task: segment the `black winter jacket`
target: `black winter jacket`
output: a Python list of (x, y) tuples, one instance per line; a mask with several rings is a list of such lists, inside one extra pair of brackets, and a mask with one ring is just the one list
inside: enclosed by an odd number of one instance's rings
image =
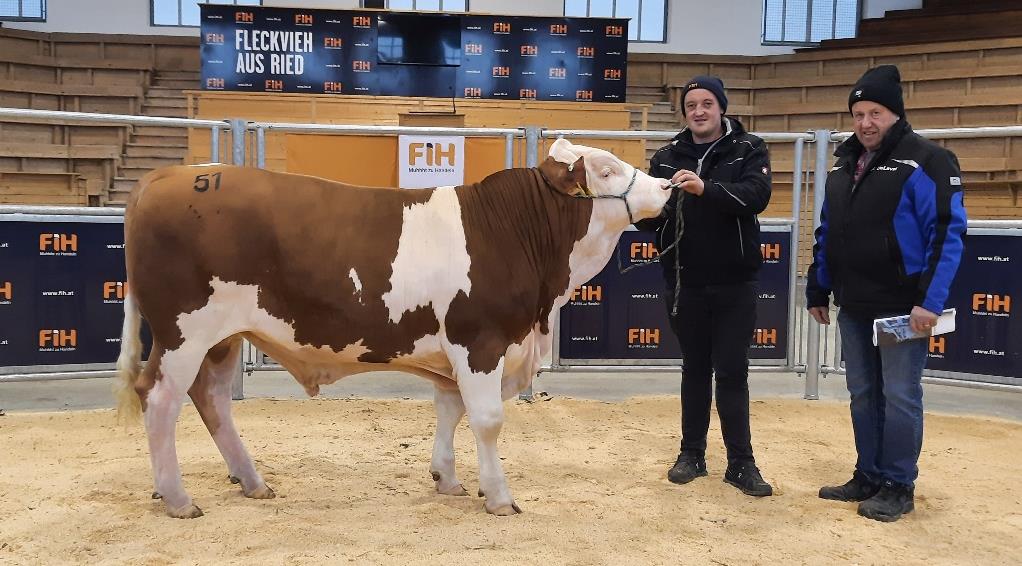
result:
[(960, 169), (955, 154), (913, 132), (910, 125), (903, 119), (893, 125), (866, 167), (858, 184), (854, 184), (854, 169), (864, 148), (854, 135), (836, 149), (837, 161), (828, 176), (820, 227), (816, 230), (812, 264), (807, 277), (807, 307), (828, 306), (831, 290), (837, 304), (851, 312), (874, 317), (909, 313), (914, 305), (938, 314), (942, 312), (962, 254), (966, 221)]
[[(677, 237), (676, 209), (679, 195), (684, 194), (682, 209), (684, 223), (683, 234), (676, 250), (679, 255), (681, 286), (690, 287), (755, 281), (762, 262), (758, 215), (767, 207), (771, 193), (771, 172), (767, 145), (763, 140), (746, 132), (739, 120), (723, 117), (724, 135), (702, 155), (698, 155), (690, 129), (685, 128), (669, 144), (658, 150), (650, 160), (650, 176), (670, 179), (680, 168), (696, 172), (704, 182), (704, 193), (698, 197), (675, 189), (661, 216), (636, 223), (637, 229), (657, 232), (655, 240), (658, 250), (665, 250)], [(669, 290), (675, 287), (675, 250), (669, 250), (659, 258)]]

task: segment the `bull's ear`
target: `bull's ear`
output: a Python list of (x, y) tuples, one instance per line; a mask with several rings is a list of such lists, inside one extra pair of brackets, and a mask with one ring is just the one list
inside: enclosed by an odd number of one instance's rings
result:
[(578, 156), (576, 160), (569, 164), (558, 160), (550, 156), (538, 167), (542, 174), (555, 190), (574, 196), (591, 194), (587, 185), (586, 170), (583, 157)]

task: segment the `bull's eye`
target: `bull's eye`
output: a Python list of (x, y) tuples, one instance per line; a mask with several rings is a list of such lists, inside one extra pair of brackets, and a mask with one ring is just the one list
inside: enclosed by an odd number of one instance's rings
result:
[(610, 167), (606, 167), (602, 169), (601, 174), (602, 178), (607, 178), (611, 176), (613, 172), (611, 168)]

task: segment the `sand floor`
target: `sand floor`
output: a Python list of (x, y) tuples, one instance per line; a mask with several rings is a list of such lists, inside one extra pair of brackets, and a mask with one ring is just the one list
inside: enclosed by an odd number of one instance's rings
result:
[[(855, 461), (846, 404), (795, 400), (753, 401), (753, 435), (759, 464), (777, 495), (756, 500), (721, 482), (724, 461), (717, 420), (711, 424), (708, 477), (680, 487), (666, 482), (665, 473), (677, 454), (678, 399), (647, 396), (617, 403), (559, 398), (537, 403), (509, 402), (499, 447), (514, 495), (525, 513), (508, 519), (488, 516), (479, 498), (436, 495), (428, 471), (434, 425), (432, 403), (408, 400), (250, 400), (234, 403), (237, 426), (278, 499), (248, 500), (226, 479), (226, 467), (192, 407), (185, 407), (178, 429), (178, 449), (187, 489), (207, 515), (190, 521), (165, 517), (162, 502), (150, 500), (151, 477), (142, 425), (125, 428), (115, 424), (111, 410), (46, 413), (16, 413), (0, 416), (0, 564), (120, 563), (165, 564), (552, 564), (1022, 564), (1022, 493), (1016, 482), (1022, 463), (1022, 423), (986, 418), (928, 414), (914, 513), (891, 525), (857, 517), (854, 505), (817, 499), (819, 485), (845, 482)], [(463, 420), (456, 439), (459, 477), (471, 494), (477, 490), (478, 469), (471, 432)]]

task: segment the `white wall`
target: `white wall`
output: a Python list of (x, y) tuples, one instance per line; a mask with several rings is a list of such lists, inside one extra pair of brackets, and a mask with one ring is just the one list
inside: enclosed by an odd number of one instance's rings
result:
[(890, 10), (896, 10), (917, 9), (922, 7), (923, 0), (863, 0), (863, 18), (878, 18), (883, 17), (885, 11)]
[[(720, 0), (714, 1), (668, 0), (668, 43), (631, 43), (630, 52), (655, 53), (752, 55), (767, 55), (793, 52), (792, 48), (760, 45), (763, 0)], [(43, 23), (5, 22), (5, 27), (50, 32), (63, 32), (197, 36), (198, 28), (154, 27), (150, 25), (150, 0), (48, 0), (48, 21)], [(471, 12), (515, 15), (558, 16), (563, 14), (563, 0), (469, 0)], [(353, 9), (359, 7), (359, 0), (264, 0), (264, 6), (275, 6), (338, 9)], [(864, 0), (864, 17), (881, 17), (886, 10), (920, 8), (923, 0)]]

